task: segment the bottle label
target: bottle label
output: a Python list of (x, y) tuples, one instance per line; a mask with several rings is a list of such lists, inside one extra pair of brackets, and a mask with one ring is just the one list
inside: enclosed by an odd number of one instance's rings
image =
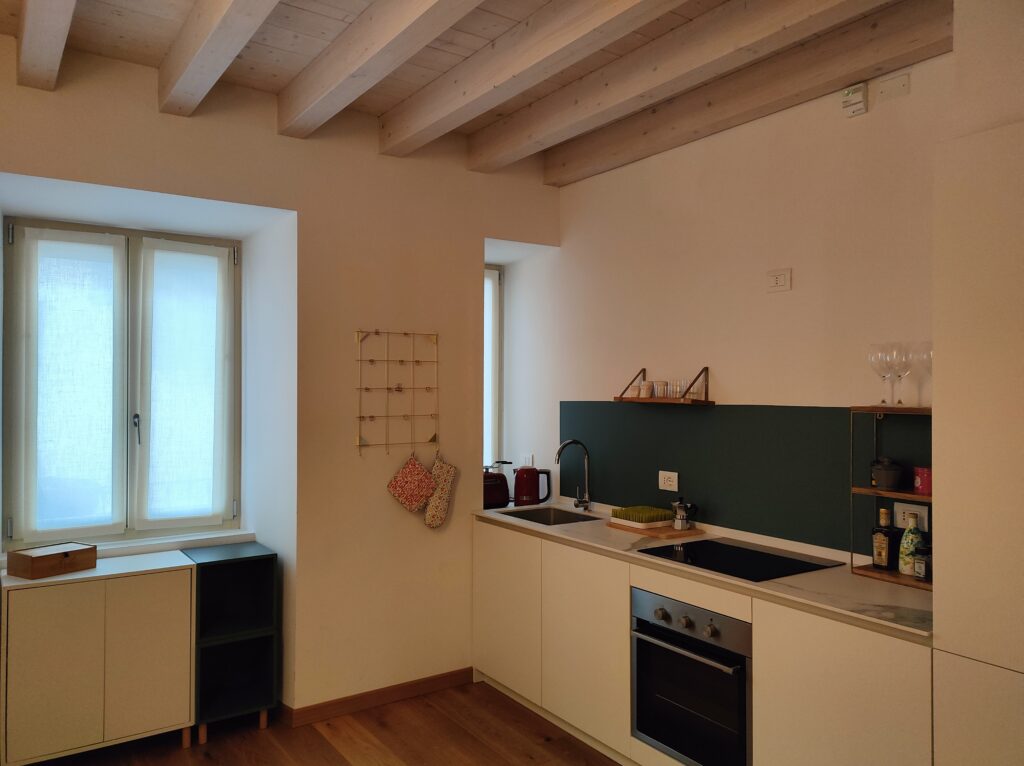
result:
[(880, 525), (886, 527), (891, 525), (891, 513), (890, 509), (884, 508), (879, 508), (879, 517)]
[(927, 562), (922, 558), (914, 559), (914, 575), (919, 578), (924, 579), (927, 573)]
[(873, 534), (873, 561), (875, 565), (883, 567), (887, 566), (889, 557), (889, 541), (885, 534), (879, 533)]

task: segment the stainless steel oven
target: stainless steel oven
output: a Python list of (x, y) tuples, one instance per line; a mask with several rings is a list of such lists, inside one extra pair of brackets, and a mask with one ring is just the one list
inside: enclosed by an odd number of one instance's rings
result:
[(751, 722), (752, 636), (750, 623), (633, 587), (631, 594), (632, 634), (632, 735), (683, 763), (698, 766), (748, 766), (752, 763)]

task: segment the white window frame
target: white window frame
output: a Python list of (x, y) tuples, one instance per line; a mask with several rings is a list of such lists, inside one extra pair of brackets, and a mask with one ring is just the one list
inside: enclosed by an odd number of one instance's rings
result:
[[(125, 238), (124, 269), (115, 269), (115, 288), (123, 292), (115, 304), (115, 321), (123, 323), (123, 352), (118, 360), (123, 370), (124, 388), (120, 408), (115, 407), (115, 427), (122, 437), (123, 450), (114, 449), (116, 478), (123, 481), (124, 512), (115, 524), (98, 527), (77, 527), (35, 532), (26, 537), (21, 496), (25, 483), (22, 457), (30, 453), (23, 448), (14, 450), (12, 434), (20, 430), (5, 416), (3, 430), (3, 550), (9, 550), (54, 540), (82, 540), (104, 542), (233, 529), (240, 527), (241, 445), (241, 243), (234, 240), (7, 216), (3, 221), (4, 290), (3, 333), (4, 342), (3, 401), (5, 415), (25, 408), (11, 405), (22, 395), (26, 370), (8, 355), (9, 350), (25, 344), (11, 343), (9, 334), (14, 330), (11, 307), (24, 306), (29, 284), (12, 284), (12, 275), (26, 271), (12, 268), (15, 251), (15, 237), (26, 228), (66, 232), (69, 236)], [(230, 316), (222, 328), (231, 358), (225, 363), (230, 378), (224, 407), (219, 412), (226, 420), (230, 443), (225, 451), (224, 469), (229, 487), (222, 511), (209, 516), (178, 519), (147, 519), (142, 512), (146, 489), (138, 478), (145, 450), (140, 448), (131, 415), (139, 410), (146, 357), (142, 352), (143, 329), (140, 310), (144, 276), (144, 245), (146, 241), (165, 241), (190, 248), (223, 248), (228, 262)], [(12, 290), (26, 291), (21, 299), (12, 300)], [(148, 440), (143, 438), (143, 447), (148, 449)]]
[(492, 336), (489, 340), (493, 351), (491, 359), (484, 358), (484, 364), (491, 368), (484, 373), (491, 375), (493, 396), (489, 403), (486, 399), (486, 390), (483, 404), (485, 421), (490, 416), (491, 424), (491, 437), (489, 445), (484, 445), (485, 462), (487, 462), (487, 448), (490, 448), (490, 462), (501, 459), (503, 448), (503, 354), (504, 270), (501, 266), (485, 264), (484, 271), (485, 286), (491, 280), (495, 290), (495, 298), (491, 325)]

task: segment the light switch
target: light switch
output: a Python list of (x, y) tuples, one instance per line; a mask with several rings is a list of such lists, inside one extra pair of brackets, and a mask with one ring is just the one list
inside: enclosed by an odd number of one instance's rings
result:
[(788, 291), (792, 289), (792, 268), (767, 271), (767, 278), (768, 282), (767, 287), (767, 292), (775, 292)]

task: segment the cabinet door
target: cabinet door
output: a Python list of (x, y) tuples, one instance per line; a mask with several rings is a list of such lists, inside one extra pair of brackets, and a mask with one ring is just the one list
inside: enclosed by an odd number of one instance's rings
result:
[(542, 700), (544, 708), (621, 753), (630, 753), (630, 637), (629, 568), (626, 563), (557, 543), (543, 541), (543, 662)]
[(541, 704), (541, 539), (523, 533), (502, 529), (492, 524), (478, 521), (474, 523), (473, 580), (473, 662), (477, 669), (536, 704)]
[[(1024, 522), (1015, 493), (1004, 491), (1019, 484), (1020, 458), (1024, 451), (1024, 411), (1020, 399), (1024, 367), (1021, 340), (1024, 335), (1024, 214), (1024, 121), (945, 143), (936, 160), (932, 305), (936, 362), (934, 382), (934, 491), (938, 520), (935, 531), (934, 648), (1024, 672), (1024, 641), (1020, 640), (1024, 618), (1024, 568), (1018, 565)], [(984, 508), (984, 523), (962, 509)], [(964, 395), (981, 381), (985, 381), (983, 395)]]
[(798, 766), (863, 766), (931, 766), (931, 650), (926, 647), (828, 619), (755, 599), (753, 613), (753, 740), (754, 764)]
[(103, 739), (104, 663), (104, 582), (94, 581), (13, 590), (9, 593), (6, 619), (7, 639), (6, 760), (12, 762), (57, 753), (98, 743)]
[(939, 651), (934, 651), (935, 766), (961, 766), (965, 764), (1024, 764), (1024, 674)]
[(104, 740), (112, 740), (157, 730), (188, 725), (191, 721), (192, 674), (191, 647), (191, 574), (187, 569), (110, 579), (106, 586), (106, 683), (104, 729)]

